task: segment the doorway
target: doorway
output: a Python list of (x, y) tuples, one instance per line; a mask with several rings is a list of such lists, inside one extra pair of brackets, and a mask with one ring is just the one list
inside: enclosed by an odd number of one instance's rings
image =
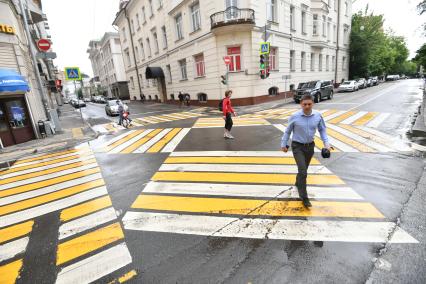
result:
[(0, 138), (4, 147), (13, 145), (29, 141), (35, 138), (34, 133), (32, 128), (28, 111), (24, 97), (4, 98), (0, 100)]

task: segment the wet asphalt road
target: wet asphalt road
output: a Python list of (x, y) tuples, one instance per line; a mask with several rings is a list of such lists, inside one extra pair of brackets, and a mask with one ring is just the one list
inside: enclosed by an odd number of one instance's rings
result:
[[(356, 195), (353, 199), (339, 194), (313, 198), (315, 211), (306, 215), (296, 216), (300, 209), (286, 211), (284, 203), (255, 214), (248, 214), (238, 203), (223, 205), (230, 200), (263, 200), (266, 207), (273, 202), (294, 202), (295, 198), (281, 193), (274, 197), (269, 192), (262, 192), (265, 196), (240, 197), (211, 192), (210, 201), (199, 207), (200, 193), (154, 193), (146, 188), (154, 182), (170, 182), (186, 172), (184, 160), (176, 170), (167, 168), (172, 174), (167, 178), (161, 177), (160, 167), (174, 165), (167, 159), (175, 153), (185, 152), (187, 157), (208, 156), (205, 151), (221, 151), (221, 155), (256, 156), (261, 159), (267, 158), (264, 151), (278, 151), (282, 134), (278, 126), (268, 125), (233, 127), (234, 140), (223, 140), (222, 127), (192, 128), (169, 153), (150, 148), (154, 153), (112, 153), (129, 150), (137, 137), (156, 133), (157, 129), (178, 128), (176, 137), (194, 125), (198, 118), (169, 121), (132, 128), (132, 134), (120, 139), (128, 130), (115, 132), (100, 137), (91, 144), (108, 193), (123, 229), (125, 243), (131, 256), (131, 261), (95, 281), (101, 283), (115, 281), (131, 269), (138, 273), (128, 283), (426, 283), (426, 180), (425, 161), (421, 153), (407, 150), (405, 134), (409, 126), (409, 118), (415, 111), (421, 96), (417, 79), (383, 84), (353, 93), (335, 94), (334, 99), (317, 104), (315, 108), (335, 117), (330, 119), (329, 136), (335, 130), (336, 143), (341, 149), (326, 161), (316, 153), (315, 158), (334, 175), (342, 180), (349, 193)], [(56, 235), (60, 222), (58, 213), (55, 211), (35, 219), (40, 226), (48, 226), (49, 245), (43, 244), (35, 237), (29, 241), (27, 251), (33, 255), (24, 255), (24, 277), (28, 278), (34, 270), (34, 279), (46, 279), (45, 283), (53, 283), (64, 267), (48, 270), (32, 267), (38, 264), (48, 266), (50, 260), (55, 258)], [(345, 127), (372, 125), (382, 113), (387, 113), (386, 118), (374, 128), (376, 135), (364, 143), (346, 138), (355, 135), (344, 132)], [(395, 224), (376, 241), (370, 235), (376, 230), (353, 226), (348, 227), (345, 235), (340, 235), (345, 222), (365, 222), (379, 226), (384, 223)], [(158, 105), (153, 107), (131, 110), (135, 117), (153, 115), (179, 112), (174, 107)], [(201, 187), (200, 180), (205, 181), (214, 171), (212, 165), (208, 164), (210, 171), (204, 170), (198, 176), (192, 168), (193, 177), (176, 181), (174, 185), (186, 182)], [(219, 184), (247, 184), (249, 179), (259, 187), (270, 182), (256, 180), (255, 172), (239, 181), (212, 181), (212, 188), (217, 191)], [(274, 235), (274, 229), (283, 221), (293, 220), (308, 224), (308, 229), (296, 229), (287, 227), (287, 231)], [(107, 120), (102, 106), (90, 105), (82, 111), (92, 118)], [(216, 231), (215, 218), (230, 217), (232, 221)], [(154, 214), (146, 219), (132, 220), (129, 215), (150, 213)], [(366, 149), (365, 145), (379, 147), (375, 144), (386, 145), (391, 151)], [(273, 124), (285, 124), (285, 120), (274, 117), (264, 119)], [(93, 269), (93, 274), (100, 273), (104, 266), (98, 264), (96, 269), (88, 265), (86, 270)], [(229, 170), (236, 172), (249, 171), (241, 164)], [(313, 244), (313, 240), (323, 240), (324, 235), (328, 236), (322, 247)], [(36, 251), (45, 251), (39, 262), (33, 259)], [(351, 115), (339, 120), (342, 111), (352, 111)], [(95, 261), (82, 255), (75, 261)], [(336, 209), (336, 201), (345, 203), (343, 209)], [(364, 113), (373, 116), (367, 121), (361, 121)], [(351, 206), (355, 207), (351, 216), (344, 216)], [(266, 228), (253, 225), (259, 218)], [(189, 218), (187, 222), (174, 222), (183, 216)], [(243, 225), (233, 229), (233, 224), (244, 220)], [(368, 128), (348, 128), (354, 133)], [(190, 202), (184, 204), (178, 197), (186, 197)], [(215, 211), (216, 206), (227, 207), (222, 211)], [(93, 250), (87, 254), (93, 257), (99, 251)], [(272, 167), (263, 162), (259, 169)], [(110, 145), (110, 151), (100, 150), (106, 145)], [(2, 227), (2, 211), (0, 211), (0, 230)], [(279, 107), (292, 108), (294, 103)], [(243, 188), (243, 195), (249, 193), (248, 188)], [(210, 155), (206, 163), (212, 163), (213, 159)], [(39, 228), (33, 235), (43, 234)], [(294, 238), (281, 237), (292, 233)], [(149, 142), (145, 141), (138, 146), (144, 147)], [(166, 148), (170, 146), (171, 140), (167, 140)], [(146, 134), (139, 129), (149, 129)], [(325, 176), (326, 184), (331, 176)], [(208, 215), (208, 219), (196, 219)], [(133, 147), (132, 152), (142, 149)], [(155, 112), (147, 114), (148, 109)]]

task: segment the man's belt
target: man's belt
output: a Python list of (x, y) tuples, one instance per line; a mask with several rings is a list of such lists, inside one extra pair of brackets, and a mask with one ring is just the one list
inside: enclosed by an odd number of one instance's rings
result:
[(302, 143), (297, 141), (293, 141), (291, 142), (299, 145), (308, 146), (310, 146), (314, 144), (314, 141), (307, 143)]

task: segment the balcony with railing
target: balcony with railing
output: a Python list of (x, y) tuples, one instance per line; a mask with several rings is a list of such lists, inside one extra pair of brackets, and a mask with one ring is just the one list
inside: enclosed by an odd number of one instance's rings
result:
[(211, 22), (211, 29), (213, 30), (221, 27), (233, 25), (243, 25), (253, 27), (255, 24), (255, 12), (253, 9), (243, 8), (242, 9), (232, 6), (226, 9), (226, 10), (214, 13), (210, 16)]

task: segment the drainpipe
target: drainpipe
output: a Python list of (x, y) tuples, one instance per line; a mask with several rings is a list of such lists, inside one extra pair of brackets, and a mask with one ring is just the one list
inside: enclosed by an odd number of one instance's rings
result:
[(136, 57), (135, 53), (135, 49), (133, 39), (131, 26), (129, 17), (127, 13), (127, 9), (125, 7), (124, 10), (125, 16), (127, 20), (130, 37), (131, 47), (132, 45), (133, 56), (137, 78), (138, 86), (139, 97), (141, 98), (142, 97), (141, 90), (141, 86), (140, 82), (139, 71), (137, 65)]
[(338, 64), (339, 59), (338, 58), (339, 52), (339, 48), (340, 30), (340, 26), (341, 8), (341, 0), (338, 0), (337, 3), (338, 3), (337, 22), (337, 32), (336, 47), (336, 51), (335, 70), (335, 83), (337, 83)]

